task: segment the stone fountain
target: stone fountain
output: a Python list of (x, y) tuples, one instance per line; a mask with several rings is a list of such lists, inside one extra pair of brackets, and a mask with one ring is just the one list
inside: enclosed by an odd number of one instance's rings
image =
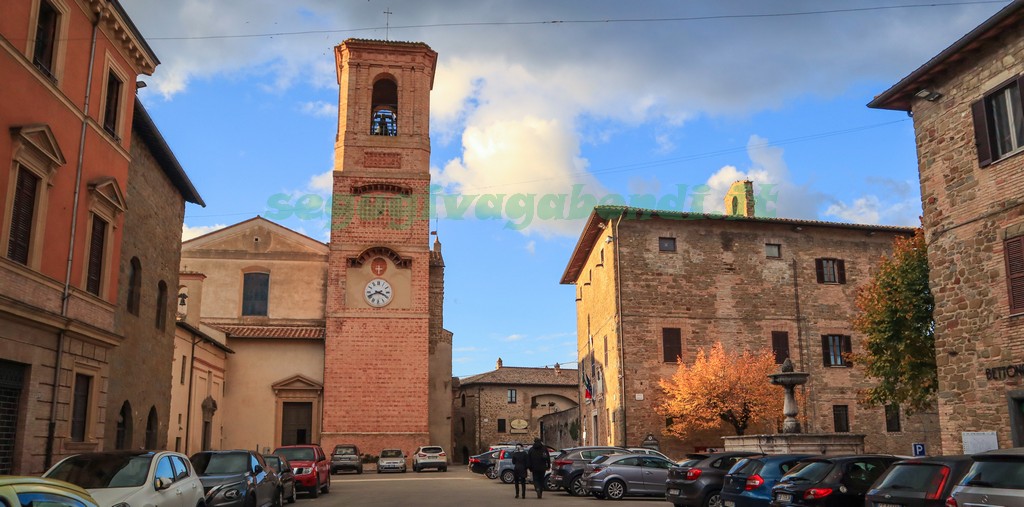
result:
[(769, 377), (772, 384), (781, 386), (785, 389), (783, 413), (785, 417), (781, 431), (785, 434), (797, 434), (802, 433), (801, 424), (797, 418), (798, 410), (795, 395), (795, 387), (806, 383), (809, 376), (807, 372), (795, 372), (791, 359), (787, 358), (782, 365), (779, 373), (770, 374)]

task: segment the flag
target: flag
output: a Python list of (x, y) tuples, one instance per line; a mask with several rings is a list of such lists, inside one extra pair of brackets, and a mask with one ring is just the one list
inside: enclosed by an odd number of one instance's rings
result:
[(583, 375), (583, 379), (585, 390), (584, 396), (586, 400), (592, 399), (592, 389), (589, 377), (588, 377), (584, 371)]

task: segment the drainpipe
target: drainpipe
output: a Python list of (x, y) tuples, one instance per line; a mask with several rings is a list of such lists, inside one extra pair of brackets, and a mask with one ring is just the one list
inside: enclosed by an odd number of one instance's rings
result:
[(622, 321), (621, 286), (619, 236), (619, 224), (623, 216), (623, 212), (622, 211), (612, 227), (613, 242), (615, 249), (615, 271), (617, 332), (619, 349), (619, 365), (620, 397), (619, 404), (621, 412), (621, 436), (620, 445), (624, 446), (628, 446), (627, 412), (626, 407), (624, 347), (624, 342)]
[[(67, 317), (70, 294), (70, 285), (77, 225), (79, 200), (84, 160), (85, 141), (88, 125), (97, 37), (100, 14), (97, 14), (93, 22), (88, 65), (87, 79), (83, 109), (84, 113), (80, 133), (80, 139), (78, 155), (76, 165), (76, 174), (71, 215), (71, 226), (65, 279), (62, 295), (61, 317)], [(54, 377), (51, 399), (51, 407), (46, 439), (44, 462), (44, 468), (49, 469), (53, 461), (57, 416), (57, 404), (59, 397), (60, 376), (62, 368), (63, 347), (66, 330), (60, 330), (57, 337)]]

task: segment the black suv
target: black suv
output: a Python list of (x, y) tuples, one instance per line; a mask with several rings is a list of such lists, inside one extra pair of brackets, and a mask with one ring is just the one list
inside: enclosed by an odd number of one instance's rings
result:
[(967, 473), (974, 461), (970, 456), (961, 455), (909, 459), (895, 463), (872, 485), (866, 496), (866, 505), (877, 505), (890, 504), (908, 507), (944, 507), (954, 488)]
[(280, 506), (283, 502), (283, 491), (279, 488), (279, 479), (260, 454), (244, 450), (232, 450), (228, 451), (202, 451), (191, 456), (190, 460), (202, 483), (208, 507), (263, 507)]
[(351, 470), (359, 474), (363, 474), (363, 466), (360, 454), (357, 446), (353, 444), (340, 444), (335, 446), (331, 456), (331, 473), (333, 474), (343, 470)]
[(865, 502), (865, 496), (871, 486), (898, 458), (890, 455), (854, 455), (850, 456), (822, 457), (807, 459), (791, 469), (772, 489), (772, 507), (806, 506), (826, 506), (830, 507), (863, 506)]
[(624, 448), (608, 446), (585, 446), (565, 449), (553, 459), (551, 474), (548, 480), (549, 485), (564, 488), (571, 496), (587, 496), (588, 492), (583, 477), (585, 465), (598, 456), (610, 454), (631, 454), (629, 450)]
[(709, 454), (695, 462), (689, 462), (685, 465), (677, 465), (669, 469), (666, 485), (666, 500), (677, 506), (696, 507), (721, 506), (721, 491), (725, 476), (731, 467), (744, 458), (752, 456), (760, 456), (762, 453), (750, 452), (723, 452)]

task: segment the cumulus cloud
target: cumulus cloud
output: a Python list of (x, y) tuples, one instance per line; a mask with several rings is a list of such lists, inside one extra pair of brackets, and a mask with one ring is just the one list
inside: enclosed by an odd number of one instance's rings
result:
[(183, 224), (182, 231), (182, 241), (186, 241), (218, 230), (228, 226), (225, 224), (219, 224), (207, 226), (198, 226), (192, 227), (187, 224)]
[(529, 254), (534, 255), (536, 252), (536, 241), (534, 240), (529, 240), (525, 246), (525, 249)]
[(332, 117), (337, 115), (338, 111), (338, 105), (335, 103), (330, 103), (322, 101), (302, 102), (299, 107), (302, 112), (317, 117)]
[(521, 334), (512, 334), (503, 338), (504, 341), (509, 342), (513, 342), (522, 340), (525, 336)]
[(334, 172), (333, 169), (322, 173), (312, 176), (308, 183), (308, 189), (325, 194), (329, 194), (333, 189), (333, 180)]

